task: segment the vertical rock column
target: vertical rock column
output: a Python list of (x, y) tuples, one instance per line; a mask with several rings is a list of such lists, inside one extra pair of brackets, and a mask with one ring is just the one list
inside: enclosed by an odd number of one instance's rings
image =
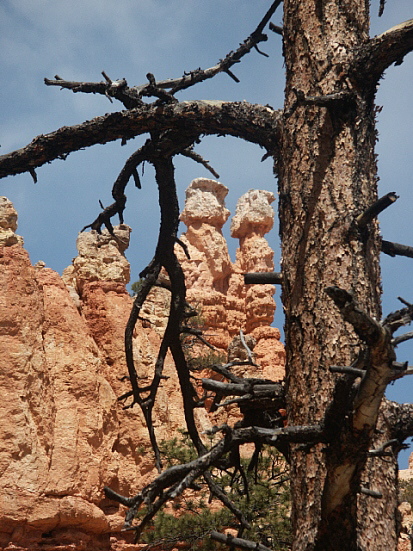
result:
[(268, 191), (260, 190), (250, 190), (239, 199), (231, 225), (231, 236), (239, 239), (240, 246), (237, 250), (235, 262), (229, 284), (228, 295), (228, 327), (231, 334), (235, 335), (241, 328), (256, 341), (254, 352), (258, 364), (260, 364), (263, 376), (273, 379), (282, 379), (284, 375), (285, 355), (283, 346), (280, 340), (280, 333), (277, 328), (271, 327), (276, 307), (273, 297), (275, 290), (274, 286), (266, 284), (244, 285), (243, 274), (249, 272), (270, 272), (274, 270), (273, 251), (264, 236), (273, 228), (274, 212), (271, 204), (275, 199), (274, 194)]
[(181, 247), (177, 246), (176, 251), (185, 274), (188, 300), (194, 307), (198, 307), (205, 322), (208, 340), (225, 353), (233, 340), (229, 352), (232, 357), (244, 353), (236, 343), (240, 330), (251, 337), (249, 341), (254, 348), (257, 361), (266, 372), (266, 377), (282, 379), (284, 374), (284, 348), (280, 341), (279, 329), (271, 327), (276, 306), (273, 300), (274, 285), (245, 285), (243, 277), (244, 272), (274, 271), (273, 252), (264, 236), (273, 226), (274, 212), (271, 206), (275, 196), (269, 191), (251, 190), (240, 198), (231, 227), (232, 236), (239, 239), (240, 246), (237, 252), (237, 260), (233, 265), (229, 257), (227, 243), (222, 234), (222, 227), (229, 215), (224, 202), (228, 189), (220, 183), (213, 180), (200, 178), (193, 181), (187, 190), (185, 207), (180, 218), (187, 226), (187, 231), (180, 237), (188, 249), (190, 260), (186, 257)]
[(209, 179), (199, 178), (192, 181), (186, 192), (186, 200), (185, 207), (181, 214), (181, 220), (187, 225), (187, 230), (181, 237), (182, 242), (187, 246), (190, 258), (186, 257), (182, 248), (177, 245), (176, 252), (184, 270), (188, 292), (188, 300), (194, 308), (198, 308), (208, 328), (208, 340), (217, 347), (226, 351), (228, 344), (229, 337), (227, 325), (227, 310), (226, 295), (228, 288), (228, 281), (232, 271), (232, 266), (228, 251), (226, 240), (222, 234), (222, 227), (230, 214), (225, 205), (225, 200), (228, 190), (223, 184)]

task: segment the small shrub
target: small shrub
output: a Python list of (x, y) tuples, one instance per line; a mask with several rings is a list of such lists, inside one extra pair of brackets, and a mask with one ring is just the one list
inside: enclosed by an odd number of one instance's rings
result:
[[(243, 478), (239, 472), (231, 472), (214, 469), (212, 474), (216, 483), (220, 485), (238, 508), (242, 511), (252, 528), (243, 532), (242, 537), (260, 543), (278, 551), (285, 551), (290, 548), (291, 538), (289, 514), (290, 502), (288, 474), (285, 462), (274, 448), (263, 446), (256, 468), (248, 471), (249, 459), (242, 459), (242, 465), (248, 484), (248, 492)], [(171, 549), (179, 542), (184, 542), (187, 550), (208, 551), (229, 548), (210, 539), (209, 534), (212, 530), (221, 531), (225, 528), (237, 528), (238, 522), (231, 512), (216, 501), (211, 505), (209, 498), (209, 490), (201, 479), (196, 481), (199, 487), (196, 492), (182, 496), (180, 500), (170, 505), (169, 512), (160, 511), (154, 519), (151, 527), (144, 531), (142, 540), (148, 544), (148, 548)], [(165, 463), (169, 466), (190, 461), (196, 458), (197, 454), (187, 435), (183, 432), (181, 437), (162, 442), (160, 446)]]

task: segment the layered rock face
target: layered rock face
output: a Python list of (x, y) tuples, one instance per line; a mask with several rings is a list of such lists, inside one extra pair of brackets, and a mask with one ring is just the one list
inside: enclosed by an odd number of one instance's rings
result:
[[(153, 459), (143, 418), (138, 407), (125, 410), (117, 398), (129, 390), (128, 382), (120, 379), (127, 373), (124, 357), (124, 329), (133, 302), (125, 287), (129, 280), (129, 264), (123, 254), (129, 244), (130, 227), (123, 225), (115, 228), (115, 238), (105, 231), (100, 235), (94, 232), (80, 234), (77, 243), (79, 254), (61, 277), (41, 262), (32, 267), (21, 237), (16, 235), (17, 215), (9, 201), (0, 198), (0, 352), (1, 356), (0, 387), (2, 391), (0, 435), (0, 549), (95, 550), (139, 549), (128, 543), (128, 534), (120, 534), (124, 514), (121, 507), (105, 500), (102, 489), (105, 484), (125, 495), (134, 495), (154, 477)], [(266, 375), (273, 379), (279, 378), (283, 356), (276, 329), (269, 327), (274, 310), (271, 285), (265, 290), (244, 289), (241, 272), (273, 270), (271, 252), (263, 236), (271, 224), (253, 217), (247, 222), (233, 222), (240, 245), (235, 265), (231, 263), (221, 229), (229, 214), (224, 205), (225, 186), (209, 180), (196, 180), (187, 193), (196, 201), (192, 208), (189, 199), (182, 217), (189, 225), (184, 239), (191, 253), (191, 260), (184, 261), (190, 301), (198, 303), (216, 345), (225, 352), (232, 340), (233, 356), (241, 354), (235, 338), (241, 327), (255, 345), (254, 352)], [(158, 321), (154, 324), (137, 324), (134, 337), (136, 367), (143, 384), (150, 380), (160, 341), (160, 334), (167, 311), (167, 298), (155, 294), (145, 307)], [(158, 440), (169, 439), (184, 423), (182, 405), (172, 362), (168, 357), (165, 368), (166, 381), (161, 385), (154, 415)], [(269, 212), (272, 194), (252, 191), (247, 200)], [(212, 424), (205, 411), (196, 410), (201, 431)], [(265, 352), (265, 341), (272, 352)]]

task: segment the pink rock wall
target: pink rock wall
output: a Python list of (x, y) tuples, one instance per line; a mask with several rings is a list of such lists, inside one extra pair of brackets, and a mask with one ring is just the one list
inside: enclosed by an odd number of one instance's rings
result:
[[(125, 410), (116, 397), (129, 390), (128, 383), (119, 379), (126, 374), (123, 345), (124, 329), (132, 301), (125, 287), (129, 279), (129, 265), (124, 255), (129, 241), (130, 227), (115, 227), (116, 240), (106, 232), (80, 234), (78, 240), (79, 255), (61, 277), (41, 262), (32, 267), (21, 237), (16, 235), (17, 216), (10, 202), (3, 197), (0, 202), (0, 385), (2, 391), (0, 435), (0, 549), (95, 550), (138, 549), (127, 543), (133, 535), (120, 533), (123, 521), (123, 508), (105, 500), (101, 490), (105, 484), (124, 494), (133, 495), (155, 476), (147, 433), (139, 408)], [(186, 238), (192, 257), (184, 266), (189, 287), (189, 299), (200, 304), (216, 343), (224, 351), (241, 328), (255, 337), (257, 343), (254, 352), (267, 377), (279, 378), (274, 366), (281, 366), (283, 354), (278, 331), (268, 326), (274, 311), (271, 285), (266, 291), (243, 288), (242, 271), (259, 271), (264, 266), (272, 270), (271, 252), (263, 237), (263, 222), (250, 222), (261, 244), (258, 248), (248, 232), (242, 237), (236, 263), (232, 264), (220, 229), (230, 213), (224, 207), (225, 187), (217, 182), (199, 181), (193, 187), (193, 194), (202, 209), (191, 213), (188, 204), (183, 214), (189, 224)], [(149, 380), (159, 346), (163, 315), (167, 312), (167, 298), (158, 296), (146, 306), (148, 315), (159, 321), (154, 326), (138, 322), (134, 337), (134, 348), (138, 375)], [(168, 358), (165, 374), (170, 377), (162, 385), (154, 415), (158, 440), (168, 439), (184, 424), (181, 402), (172, 363)], [(212, 424), (205, 411), (196, 410), (201, 431)], [(249, 254), (255, 254), (255, 261), (249, 264)], [(201, 218), (207, 204), (208, 217)]]

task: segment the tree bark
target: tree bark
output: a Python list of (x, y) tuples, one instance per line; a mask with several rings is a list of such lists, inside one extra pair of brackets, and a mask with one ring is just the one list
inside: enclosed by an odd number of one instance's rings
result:
[[(376, 135), (374, 124), (374, 88), (370, 78), (364, 86), (363, 75), (349, 77), (355, 51), (368, 41), (368, 3), (364, 0), (318, 1), (284, 0), (284, 48), (286, 71), (285, 121), (276, 170), (279, 178), (280, 198), (279, 206), (282, 247), (283, 299), (286, 317), (287, 386), (289, 425), (310, 425), (322, 421), (331, 402), (337, 376), (329, 372), (330, 365), (352, 365), (363, 345), (350, 326), (344, 322), (324, 291), (328, 286), (335, 285), (353, 292), (358, 304), (375, 319), (380, 319), (380, 277), (379, 262), (380, 242), (376, 223), (371, 221), (363, 231), (356, 227), (355, 219), (377, 200), (374, 146)], [(339, 452), (343, 447), (332, 448), (327, 454), (323, 445), (316, 446), (310, 455), (302, 446), (292, 445), (292, 519), (295, 530), (293, 550), (362, 549), (395, 549), (397, 541), (394, 522), (396, 503), (394, 486), (395, 464), (371, 460), (344, 461)], [(327, 492), (337, 481), (340, 464), (353, 469), (348, 495), (336, 497), (338, 506)], [(379, 480), (385, 499), (379, 500), (358, 493), (361, 485), (375, 488), (374, 479)], [(337, 418), (336, 434), (345, 433), (346, 420)], [(375, 526), (369, 523), (373, 515)]]

